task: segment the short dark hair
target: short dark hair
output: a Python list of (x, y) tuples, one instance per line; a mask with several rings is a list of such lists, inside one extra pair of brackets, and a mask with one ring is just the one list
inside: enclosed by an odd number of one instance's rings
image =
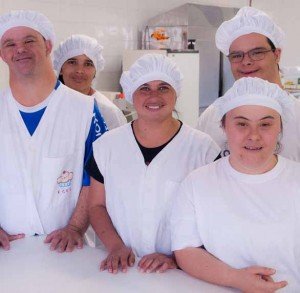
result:
[(63, 79), (63, 75), (61, 74), (59, 74), (58, 80), (61, 81), (62, 84), (65, 84)]
[(276, 49), (276, 48), (273, 42), (267, 37), (266, 36), (267, 40), (267, 41), (273, 51), (277, 50)]
[[(267, 41), (270, 46), (272, 51), (274, 52), (276, 49), (276, 47), (272, 41), (267, 37), (266, 36)], [(278, 70), (280, 73), (280, 68), (278, 63)]]

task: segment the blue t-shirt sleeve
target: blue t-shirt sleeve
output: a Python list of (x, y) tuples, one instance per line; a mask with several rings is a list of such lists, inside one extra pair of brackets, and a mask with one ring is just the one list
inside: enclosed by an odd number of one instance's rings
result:
[(93, 116), (88, 136), (85, 143), (84, 167), (82, 186), (89, 186), (90, 184), (90, 178), (86, 169), (86, 167), (87, 163), (92, 155), (93, 152), (92, 147), (93, 142), (97, 140), (100, 136), (108, 130), (108, 129), (104, 120), (101, 114), (97, 105), (96, 100), (94, 100), (94, 105)]

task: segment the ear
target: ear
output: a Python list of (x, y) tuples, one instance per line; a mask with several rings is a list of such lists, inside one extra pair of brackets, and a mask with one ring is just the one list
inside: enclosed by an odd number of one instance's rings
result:
[(46, 54), (49, 55), (51, 54), (53, 46), (51, 41), (49, 40), (45, 40), (46, 50)]
[(2, 50), (0, 46), (0, 59), (2, 59), (2, 61), (6, 63), (6, 60), (2, 53)]
[(274, 52), (275, 58), (276, 58), (276, 62), (279, 63), (281, 56), (281, 52), (282, 52), (280, 48), (276, 48)]

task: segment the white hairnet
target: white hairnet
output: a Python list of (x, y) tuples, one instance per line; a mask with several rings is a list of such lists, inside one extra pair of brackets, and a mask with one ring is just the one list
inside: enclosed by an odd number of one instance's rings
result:
[(76, 34), (72, 35), (64, 41), (60, 43), (59, 47), (54, 51), (54, 68), (59, 76), (61, 68), (66, 61), (71, 58), (77, 56), (85, 54), (89, 59), (91, 59), (95, 67), (96, 71), (101, 71), (104, 67), (104, 59), (102, 53), (103, 47), (98, 43), (96, 39), (85, 35)]
[(229, 49), (233, 41), (239, 37), (246, 34), (254, 33), (258, 33), (263, 35), (267, 37), (272, 41), (276, 48), (282, 48), (283, 44), (284, 37), (284, 33), (280, 27), (276, 25), (272, 19), (264, 12), (259, 10), (252, 7), (242, 7), (238, 12), (231, 20), (226, 21), (221, 24), (216, 33), (215, 39), (217, 48), (221, 51), (227, 56), (229, 53)]
[(183, 76), (176, 64), (168, 57), (164, 55), (160, 54), (147, 54), (135, 61), (135, 63), (130, 67), (129, 71), (124, 71), (121, 76), (120, 83), (124, 91), (125, 97), (128, 101), (132, 103), (132, 96), (135, 91), (142, 85), (147, 82), (157, 80), (161, 80), (171, 85), (179, 98), (182, 85)]
[(214, 104), (218, 111), (220, 121), (224, 115), (231, 110), (240, 106), (249, 105), (256, 105), (268, 107), (278, 112), (281, 116), (283, 120), (292, 115), (293, 115), (293, 102), (292, 98), (288, 94), (288, 93), (281, 89), (278, 85), (259, 78), (245, 77), (237, 80), (234, 84), (225, 94), (225, 95), (216, 100)]
[(38, 12), (29, 10), (18, 10), (12, 11), (1, 16), (0, 17), (0, 40), (6, 31), (12, 28), (22, 26), (28, 27), (37, 31), (47, 40), (51, 41), (52, 45), (54, 45), (55, 39), (55, 35), (53, 25), (46, 16)]

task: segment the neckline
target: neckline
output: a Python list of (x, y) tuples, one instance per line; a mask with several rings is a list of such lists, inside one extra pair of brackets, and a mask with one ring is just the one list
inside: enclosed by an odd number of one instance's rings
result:
[(284, 158), (278, 155), (278, 160), (275, 166), (269, 171), (262, 174), (250, 174), (242, 173), (233, 168), (230, 163), (229, 160), (230, 155), (228, 156), (223, 158), (224, 166), (228, 174), (235, 179), (239, 181), (242, 181), (248, 183), (260, 183), (269, 181), (277, 177), (285, 167), (285, 162)]
[(132, 132), (137, 143), (140, 148), (142, 148), (150, 150), (152, 149), (153, 150), (165, 147), (167, 145), (175, 138), (180, 131), (182, 127), (183, 124), (182, 121), (178, 120), (180, 123), (180, 125), (178, 129), (174, 135), (166, 142), (158, 146), (154, 147), (146, 147), (141, 144), (138, 140), (135, 133), (133, 126), (133, 122), (130, 123), (131, 125)]

